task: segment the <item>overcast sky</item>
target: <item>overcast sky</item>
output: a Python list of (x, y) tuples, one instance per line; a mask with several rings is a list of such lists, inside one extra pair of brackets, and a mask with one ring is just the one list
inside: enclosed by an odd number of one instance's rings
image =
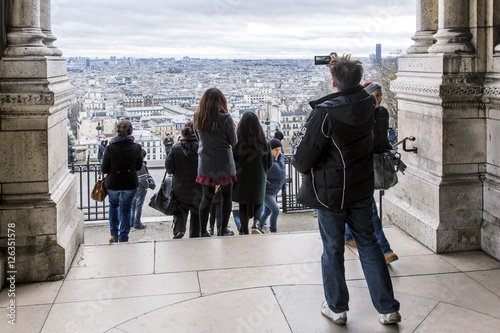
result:
[(116, 56), (151, 57), (180, 57), (184, 56), (208, 58), (310, 58), (314, 55), (322, 55), (334, 51), (362, 56), (375, 53), (375, 44), (381, 43), (383, 55), (400, 50), (405, 51), (413, 42), (411, 38), (415, 32), (415, 0), (226, 0), (52, 0), (52, 32), (57, 38), (55, 45), (62, 50), (65, 57), (75, 56), (102, 57)]

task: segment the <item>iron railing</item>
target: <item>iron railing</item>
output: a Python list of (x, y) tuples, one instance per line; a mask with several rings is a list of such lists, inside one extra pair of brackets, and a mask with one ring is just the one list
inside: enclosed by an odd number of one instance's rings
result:
[[(78, 208), (84, 212), (84, 221), (105, 220), (108, 218), (108, 214), (109, 204), (107, 199), (103, 202), (94, 201), (90, 197), (93, 187), (96, 182), (101, 167), (100, 163), (91, 162), (87, 159), (87, 163), (79, 164), (72, 163), (69, 167), (72, 173), (77, 176), (78, 190)], [(302, 182), (302, 178), (292, 165), (292, 155), (285, 155), (285, 162), (287, 182), (286, 190), (277, 194), (277, 201), (280, 208), (284, 213), (311, 209), (297, 202), (296, 198)]]
[(78, 188), (78, 208), (82, 210), (84, 214), (84, 221), (101, 220), (106, 220), (108, 217), (109, 204), (107, 198), (102, 202), (97, 202), (89, 197), (96, 182), (101, 168), (101, 164), (92, 162), (92, 164), (87, 158), (87, 163), (81, 164), (77, 164), (71, 163), (70, 168), (71, 172), (76, 175)]

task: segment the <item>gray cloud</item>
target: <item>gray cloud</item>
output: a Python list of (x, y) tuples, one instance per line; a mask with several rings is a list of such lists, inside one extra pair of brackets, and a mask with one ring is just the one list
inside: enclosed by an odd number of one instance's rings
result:
[(305, 1), (263, 0), (212, 0), (208, 1), (196, 0), (172, 1), (144, 0), (52, 0), (52, 30), (58, 40), (55, 44), (68, 56), (147, 56), (158, 57), (181, 56), (217, 57), (222, 58), (309, 57), (313, 54), (328, 52), (334, 50), (342, 53), (367, 54), (374, 53), (375, 43), (382, 43), (384, 51), (404, 50), (412, 44), (411, 38), (415, 30), (415, 0), (392, 0), (368, 2), (364, 0), (337, 1), (313, 0)]

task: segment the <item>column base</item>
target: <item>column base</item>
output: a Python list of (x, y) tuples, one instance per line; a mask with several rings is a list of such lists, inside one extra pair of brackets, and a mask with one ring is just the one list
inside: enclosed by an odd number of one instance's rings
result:
[(16, 282), (31, 282), (56, 280), (64, 278), (79, 247), (83, 242), (84, 231), (83, 212), (76, 208), (76, 181), (73, 175), (68, 174), (65, 180), (59, 184), (56, 195), (46, 200), (28, 200), (12, 202), (5, 202), (0, 205), (0, 217), (2, 234), (0, 236), (0, 247), (5, 252), (8, 240), (6, 233), (8, 225), (14, 225), (15, 237), (15, 262), (12, 270), (16, 271)]
[(415, 44), (408, 48), (406, 52), (408, 54), (427, 53), (429, 48), (430, 47), (434, 44), (435, 40), (433, 36), (435, 33), (435, 31), (417, 31), (416, 33), (411, 39), (415, 41)]
[(471, 42), (472, 35), (468, 29), (439, 29), (437, 33), (434, 36), (437, 42), (432, 46), (428, 50), (429, 53), (473, 53), (475, 49)]

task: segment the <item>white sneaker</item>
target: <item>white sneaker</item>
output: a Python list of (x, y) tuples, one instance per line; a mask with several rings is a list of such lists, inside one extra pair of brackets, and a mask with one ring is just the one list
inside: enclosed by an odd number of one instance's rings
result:
[(347, 318), (346, 311), (344, 311), (340, 313), (336, 313), (331, 310), (328, 305), (326, 301), (325, 300), (322, 304), (321, 309), (322, 314), (327, 317), (335, 323), (335, 324), (340, 325), (345, 325), (347, 321)]
[(388, 314), (379, 314), (379, 321), (383, 324), (385, 325), (390, 324), (395, 324), (400, 322), (401, 320), (401, 316), (399, 312), (398, 311)]

